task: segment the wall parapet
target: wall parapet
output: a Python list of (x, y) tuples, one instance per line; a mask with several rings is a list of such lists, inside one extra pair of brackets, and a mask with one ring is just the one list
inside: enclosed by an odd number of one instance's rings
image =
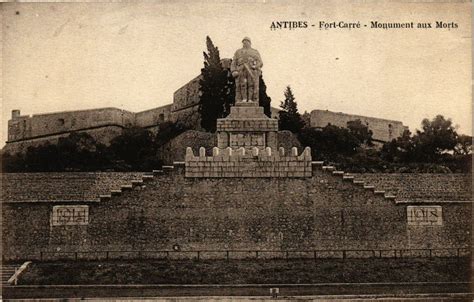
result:
[(248, 149), (242, 147), (234, 151), (231, 147), (223, 149), (215, 147), (212, 150), (212, 155), (207, 157), (205, 147), (200, 147), (197, 157), (190, 146), (186, 149), (185, 164), (185, 177), (194, 177), (198, 178), (209, 177), (213, 178), (220, 177), (298, 177), (312, 177), (312, 164), (311, 149), (307, 146), (302, 153), (298, 154), (298, 149), (294, 146), (287, 155), (284, 148), (280, 148), (275, 152), (269, 147), (262, 149), (255, 147)]

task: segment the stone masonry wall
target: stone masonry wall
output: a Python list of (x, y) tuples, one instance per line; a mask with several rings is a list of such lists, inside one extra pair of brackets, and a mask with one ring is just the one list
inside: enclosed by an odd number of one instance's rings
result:
[(368, 173), (361, 174), (355, 173), (351, 173), (357, 180), (363, 180), (379, 189), (397, 196), (396, 201), (407, 201), (418, 202), (438, 200), (449, 201), (472, 201), (472, 174), (463, 174), (459, 173), (453, 174), (413, 173), (378, 173), (374, 174)]
[(93, 127), (113, 125), (122, 126), (130, 126), (134, 124), (134, 113), (114, 108), (102, 108), (98, 109), (60, 112), (34, 115), (31, 117), (20, 117), (23, 123), (25, 123), (29, 125), (30, 130), (22, 135), (11, 136), (11, 134), (16, 132), (14, 124), (15, 118), (12, 119), (9, 125), (9, 141), (31, 138), (39, 136), (50, 135), (67, 131), (74, 131)]
[[(57, 144), (59, 139), (60, 138), (69, 136), (71, 132), (67, 132), (59, 134), (46, 136), (47, 137), (34, 138), (26, 140), (15, 141), (11, 142), (7, 142), (3, 149), (6, 152), (12, 153), (17, 153), (26, 152), (28, 147), (36, 147), (48, 143), (53, 144)], [(111, 125), (109, 126), (105, 126), (92, 129), (80, 130), (76, 132), (81, 133), (87, 133), (93, 137), (96, 141), (104, 144), (109, 145), (112, 139), (119, 135), (121, 135), (123, 131), (123, 127), (119, 126)]]
[(60, 172), (50, 172), (48, 173), (3, 173), (0, 178), (2, 185), (1, 196), (0, 200), (2, 203), (23, 202), (33, 203), (38, 202), (99, 201), (99, 196), (103, 194), (110, 194), (110, 191), (120, 189), (122, 185), (126, 185), (135, 180), (141, 180), (144, 173), (140, 172), (70, 172), (66, 173)]
[(177, 111), (187, 107), (191, 107), (197, 105), (199, 102), (199, 90), (200, 86), (199, 82), (202, 76), (197, 76), (189, 82), (178, 89), (174, 93), (173, 98), (173, 102), (172, 111)]
[(340, 127), (347, 127), (347, 122), (359, 119), (362, 123), (367, 125), (370, 130), (372, 130), (374, 139), (382, 141), (390, 141), (402, 135), (406, 127), (399, 121), (376, 118), (342, 113), (338, 113), (325, 110), (312, 110), (310, 121), (312, 127), (324, 127), (329, 124)]
[[(183, 162), (185, 158), (186, 149), (182, 146), (191, 146), (196, 153), (202, 145), (205, 148), (208, 155), (212, 154), (212, 148), (217, 145), (216, 133), (202, 132), (193, 130), (189, 130), (174, 138), (164, 145), (160, 151), (164, 165), (171, 165), (175, 161)], [(292, 146), (296, 146), (299, 152), (304, 151), (300, 143), (295, 135), (289, 131), (278, 131), (278, 147), (282, 147), (286, 150), (291, 150)]]
[(80, 205), (89, 205), (89, 224), (73, 226), (51, 226), (52, 207), (59, 203), (3, 203), (3, 238), (4, 256), (8, 259), (20, 258), (37, 259), (40, 251), (93, 251), (98, 252), (108, 250), (172, 250), (178, 247), (182, 251), (211, 250), (290, 250), (297, 251), (355, 249), (400, 249), (470, 247), (471, 204), (435, 202), (431, 203), (442, 207), (442, 225), (414, 226), (407, 224), (407, 205), (396, 203), (360, 186), (321, 170), (315, 169), (311, 178), (186, 178), (182, 169), (175, 168), (170, 172), (156, 176), (148, 181), (145, 186), (122, 192), (121, 196), (113, 196), (110, 200), (97, 203), (76, 203)]
[(170, 103), (169, 105), (163, 106), (140, 112), (135, 113), (135, 126), (140, 127), (147, 127), (159, 124), (168, 121), (172, 121), (171, 113), (171, 109), (172, 105)]
[(206, 152), (205, 148), (200, 148), (199, 152), (199, 156), (194, 156), (192, 148), (187, 148), (185, 160), (185, 177), (286, 177), (311, 177), (312, 173), (311, 158), (311, 152), (309, 146), (299, 155), (296, 147), (292, 148), (291, 153), (285, 155), (285, 150), (281, 147), (278, 152), (268, 147), (263, 150), (256, 147), (249, 149), (241, 148), (235, 151), (230, 147), (224, 149), (220, 149), (214, 146), (212, 156), (206, 156)]

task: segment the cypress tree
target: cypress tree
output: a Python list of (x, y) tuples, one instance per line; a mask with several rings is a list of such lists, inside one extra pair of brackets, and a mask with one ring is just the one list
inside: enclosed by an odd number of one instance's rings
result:
[(290, 86), (287, 87), (284, 93), (285, 99), (281, 102), (280, 106), (282, 109), (279, 113), (280, 118), (279, 121), (280, 130), (288, 130), (294, 133), (299, 133), (304, 126), (304, 122), (300, 114), (299, 114), (296, 101)]
[(271, 117), (271, 98), (267, 95), (266, 90), (266, 85), (263, 79), (263, 78), (262, 74), (259, 78), (259, 106), (263, 107), (264, 109), (264, 113), (269, 117)]
[(207, 53), (203, 51), (204, 59), (204, 68), (201, 69), (200, 90), (201, 91), (199, 111), (201, 118), (201, 127), (209, 132), (216, 132), (216, 119), (225, 117), (229, 113), (231, 104), (234, 102), (234, 92), (235, 90), (232, 77), (227, 69), (224, 69), (222, 65), (218, 48), (213, 43), (209, 36), (206, 37)]

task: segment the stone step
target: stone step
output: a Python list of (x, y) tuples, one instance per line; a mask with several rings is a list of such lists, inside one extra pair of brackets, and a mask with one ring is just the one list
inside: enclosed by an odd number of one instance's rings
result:
[(375, 186), (371, 185), (364, 185), (364, 187), (363, 185), (364, 189), (375, 189)]
[(172, 166), (168, 165), (166, 165), (162, 166), (162, 169), (165, 170), (173, 170), (174, 168), (174, 166), (170, 165)]
[(387, 199), (392, 199), (392, 200), (396, 198), (396, 196), (392, 194), (386, 194), (383, 196)]
[(365, 181), (353, 179), (353, 183), (356, 184), (361, 185), (365, 184)]
[(346, 180), (353, 180), (354, 178), (354, 176), (352, 175), (343, 175), (343, 179)]
[(143, 184), (143, 180), (133, 180), (131, 181), (133, 186), (138, 186)]
[(335, 167), (333, 166), (322, 166), (323, 171), (324, 170), (331, 171), (335, 170)]
[(1, 276), (3, 280), (4, 279), (8, 279), (7, 280), (16, 272), (11, 272), (13, 273), (9, 273)]
[(133, 189), (133, 185), (122, 185), (121, 188), (122, 191), (129, 191)]
[(154, 175), (163, 174), (163, 170), (153, 170), (152, 172)]
[(312, 161), (312, 165), (314, 165), (323, 166), (324, 162), (322, 161)]
[(374, 190), (374, 194), (380, 194), (385, 195), (385, 191), (383, 190)]
[(14, 274), (16, 272), (12, 271), (14, 272), (4, 273), (2, 273), (2, 278), (8, 278)]
[(333, 173), (331, 174), (336, 175), (344, 175), (344, 171), (336, 170), (331, 172)]
[(153, 179), (155, 177), (152, 175), (143, 175), (142, 177), (143, 181), (148, 181)]
[(111, 194), (112, 196), (121, 195), (122, 191), (120, 190), (111, 190)]
[(101, 195), (99, 196), (100, 200), (109, 200), (111, 198), (111, 194), (107, 195), (103, 194), (105, 195)]

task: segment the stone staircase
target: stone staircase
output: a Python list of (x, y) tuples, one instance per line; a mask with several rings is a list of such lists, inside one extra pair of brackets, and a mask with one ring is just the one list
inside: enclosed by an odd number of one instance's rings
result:
[[(323, 161), (311, 161), (313, 171), (319, 169), (327, 173), (340, 178), (344, 181), (350, 182), (355, 185), (363, 188), (366, 190), (372, 191), (375, 195), (379, 195), (385, 198), (385, 199), (395, 201), (396, 197), (394, 194), (377, 188), (373, 185), (363, 180), (358, 179), (350, 173), (347, 173), (341, 170), (337, 170), (335, 166), (329, 165), (325, 165)], [(175, 166), (184, 166), (185, 162), (174, 162), (172, 166), (163, 166), (161, 170), (154, 170), (150, 173), (143, 174), (141, 180), (133, 180), (130, 184), (122, 185), (120, 189), (115, 189), (110, 191), (110, 194), (100, 195), (100, 201), (108, 201), (114, 196), (120, 196), (122, 192), (134, 190), (140, 190), (146, 188), (146, 183), (152, 180), (157, 176), (164, 175), (175, 169)]]
[(363, 187), (365, 189), (373, 192), (374, 194), (382, 196), (386, 199), (394, 201), (396, 199), (396, 195), (393, 194), (384, 190), (378, 189), (373, 185), (363, 180), (356, 179), (354, 175), (345, 172), (341, 170), (337, 170), (335, 166), (329, 165), (325, 165), (323, 161), (312, 161), (312, 165), (313, 169), (320, 169), (325, 172), (331, 174), (336, 177), (340, 177), (343, 181), (347, 181), (352, 183), (357, 186)]
[(9, 286), (8, 280), (12, 277), (19, 268), (19, 265), (9, 264), (2, 264), (1, 269), (1, 285), (2, 287), (7, 286)]
[(154, 177), (166, 174), (174, 169), (176, 165), (180, 165), (184, 166), (184, 162), (175, 162), (174, 164), (173, 166), (163, 166), (161, 170), (153, 170), (152, 172), (144, 173), (141, 180), (133, 180), (130, 184), (122, 185), (120, 189), (115, 189), (110, 191), (110, 194), (104, 194), (99, 196), (101, 201), (106, 201), (110, 200), (114, 196), (121, 196), (122, 192), (135, 190), (140, 190), (146, 188), (146, 183), (154, 179)]

